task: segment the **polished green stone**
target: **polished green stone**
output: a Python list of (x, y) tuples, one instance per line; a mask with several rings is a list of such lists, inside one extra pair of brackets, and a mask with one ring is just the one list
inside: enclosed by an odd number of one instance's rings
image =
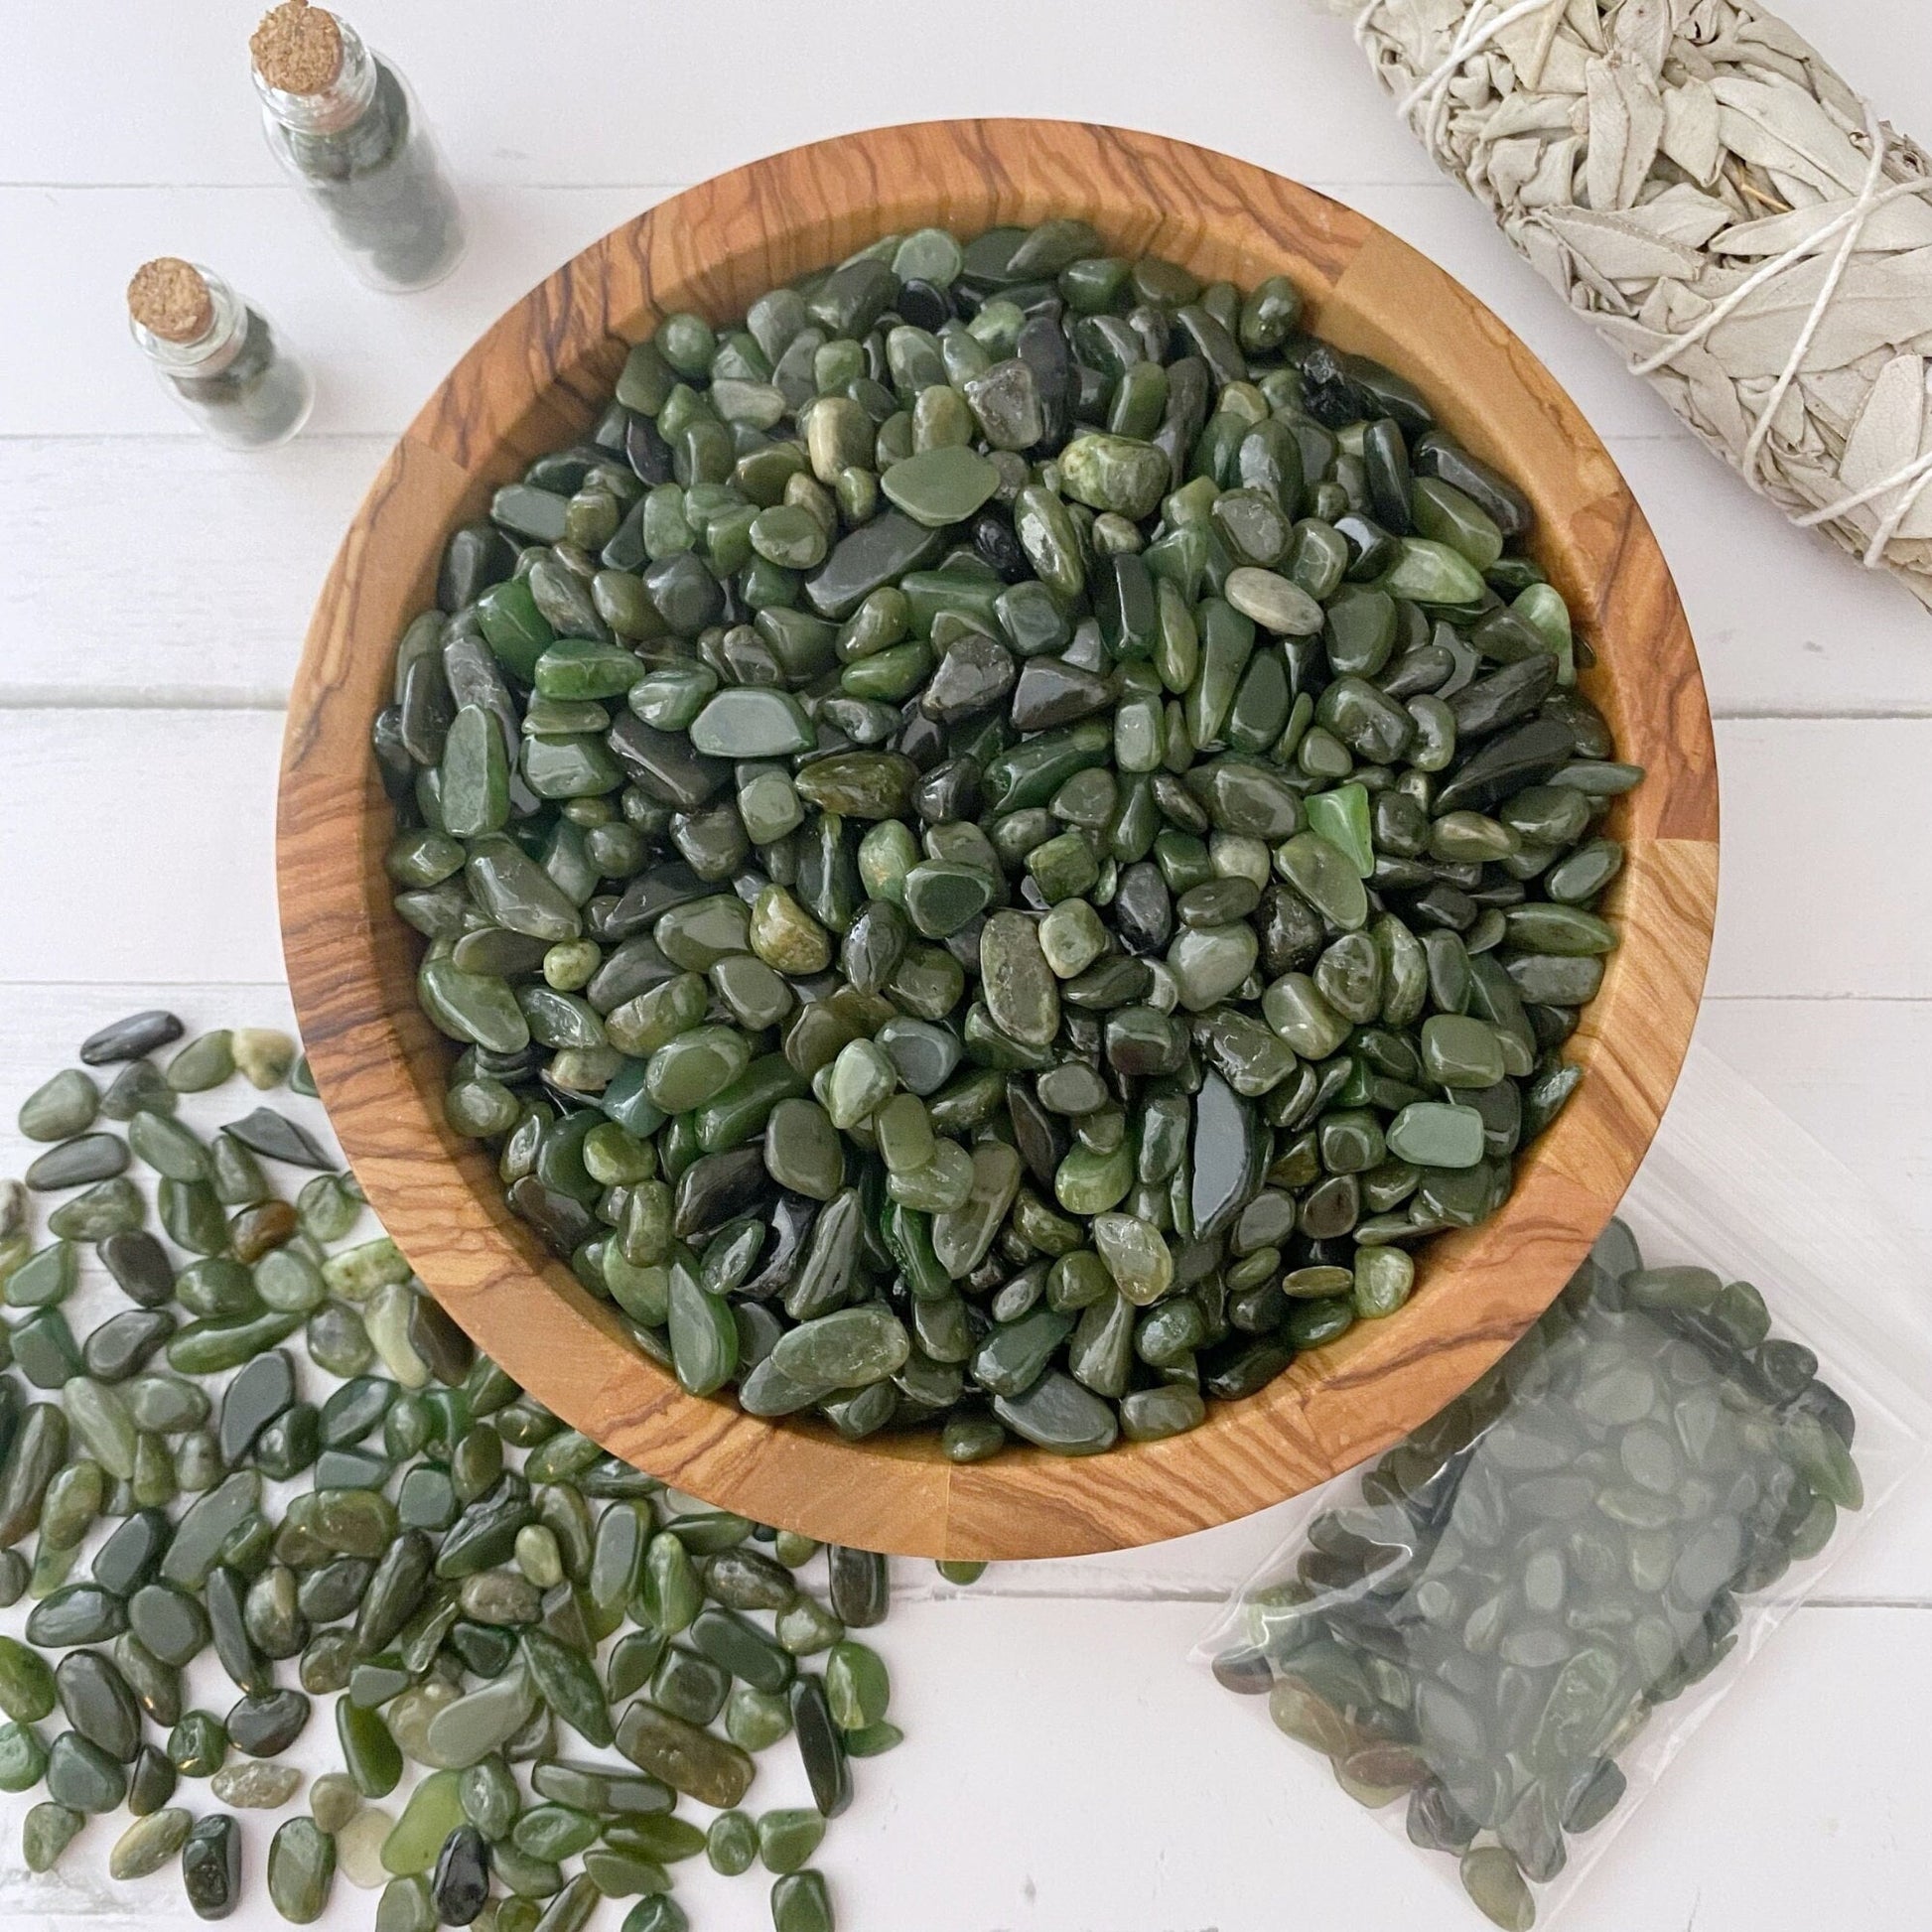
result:
[(45, 1781), (50, 1800), (88, 1815), (113, 1810), (121, 1803), (126, 1791), (126, 1768), (98, 1745), (72, 1729), (56, 1736), (49, 1749)]
[(64, 1657), (56, 1673), (56, 1688), (64, 1712), (74, 1731), (118, 1763), (131, 1763), (141, 1745), (141, 1712), (132, 1691), (115, 1665), (98, 1652), (80, 1650)]
[(882, 1160), (891, 1173), (902, 1173), (922, 1168), (934, 1157), (936, 1146), (928, 1113), (920, 1098), (908, 1092), (895, 1095), (878, 1110), (873, 1124)]
[(1447, 544), (1428, 537), (1400, 538), (1397, 558), (1379, 581), (1379, 587), (1394, 597), (1408, 598), (1423, 605), (1460, 606), (1476, 603), (1483, 597), (1484, 587), (1480, 573), (1466, 558)]
[(4, 1278), (4, 1298), (8, 1306), (16, 1308), (38, 1308), (54, 1306), (66, 1300), (77, 1280), (78, 1254), (73, 1242), (61, 1239), (35, 1252)]
[(825, 1076), (822, 1098), (832, 1125), (842, 1131), (864, 1120), (891, 1095), (897, 1080), (891, 1058), (872, 1040), (854, 1040), (842, 1047)]
[(1317, 634), (1322, 626), (1322, 609), (1309, 594), (1289, 578), (1271, 570), (1244, 565), (1229, 572), (1223, 594), (1234, 609), (1270, 632), (1294, 636), (1308, 636)]
[(893, 1201), (935, 1215), (954, 1212), (968, 1205), (973, 1185), (973, 1162), (962, 1147), (951, 1139), (935, 1139), (930, 1157), (918, 1168), (897, 1170), (888, 1174), (888, 1191)]
[(884, 1659), (868, 1646), (848, 1639), (835, 1644), (827, 1655), (824, 1671), (825, 1693), (835, 1722), (844, 1732), (858, 1731), (883, 1721), (891, 1696), (890, 1676)]
[(1346, 931), (1358, 930), (1368, 921), (1367, 892), (1349, 854), (1312, 831), (1294, 836), (1278, 850), (1277, 861), (1289, 881), (1333, 927)]
[(993, 1413), (1002, 1425), (1027, 1442), (1054, 1453), (1080, 1455), (1104, 1452), (1117, 1439), (1120, 1427), (1113, 1407), (1065, 1375), (1049, 1370), (1019, 1396), (994, 1398)]
[(432, 1761), (441, 1769), (463, 1770), (483, 1760), (501, 1748), (527, 1724), (537, 1705), (537, 1695), (524, 1670), (513, 1669), (475, 1688), (433, 1714), (425, 1736)]
[(727, 1810), (741, 1803), (756, 1770), (748, 1753), (688, 1723), (639, 1701), (629, 1707), (617, 1730), (617, 1749), (646, 1772), (703, 1803)]
[(961, 1280), (972, 1272), (985, 1256), (1015, 1200), (1022, 1174), (1022, 1162), (1014, 1149), (997, 1140), (980, 1141), (972, 1150), (970, 1191), (963, 1202), (936, 1215), (931, 1225), (931, 1247), (937, 1264), (952, 1280)]
[(939, 862), (923, 862), (910, 868), (903, 880), (904, 910), (916, 929), (927, 938), (944, 938), (961, 929), (988, 907), (994, 897), (994, 881), (975, 867)]
[(39, 1142), (63, 1142), (81, 1134), (93, 1123), (99, 1109), (99, 1091), (92, 1077), (77, 1069), (66, 1069), (43, 1084), (21, 1104), (17, 1118), (20, 1132), (27, 1139)]
[(1473, 1168), (1484, 1156), (1484, 1131), (1482, 1117), (1474, 1108), (1423, 1100), (1404, 1107), (1387, 1129), (1387, 1143), (1390, 1154), (1415, 1166), (1457, 1169)]
[(116, 1841), (109, 1854), (107, 1874), (118, 1882), (143, 1877), (161, 1869), (179, 1854), (193, 1826), (194, 1816), (184, 1809), (165, 1808), (136, 1819)]
[(708, 1294), (685, 1267), (674, 1263), (669, 1276), (668, 1332), (674, 1369), (682, 1386), (692, 1395), (709, 1395), (723, 1386), (737, 1365), (740, 1344), (730, 1306), (724, 1297)]
[(298, 1767), (259, 1761), (223, 1765), (210, 1782), (211, 1794), (221, 1802), (239, 1809), (278, 1809), (293, 1796), (301, 1781), (302, 1774)]
[(645, 1090), (654, 1104), (670, 1114), (685, 1113), (720, 1094), (745, 1071), (751, 1056), (750, 1043), (742, 1033), (725, 1027), (700, 1027), (678, 1036), (652, 1054), (645, 1073)]
[(48, 1717), (56, 1708), (57, 1690), (53, 1672), (37, 1652), (12, 1637), (0, 1636), (0, 1710), (16, 1723), (32, 1725)]
[(844, 752), (813, 759), (797, 771), (794, 781), (800, 795), (821, 812), (865, 820), (882, 820), (901, 817), (906, 812), (910, 787), (917, 774), (911, 760), (897, 752)]
[(910, 1344), (903, 1324), (887, 1308), (873, 1305), (837, 1311), (803, 1322), (780, 1337), (770, 1357), (777, 1369), (801, 1383), (832, 1389), (865, 1387), (895, 1374), (906, 1361)]
[(770, 1114), (763, 1141), (763, 1156), (767, 1172), (782, 1186), (820, 1201), (832, 1199), (844, 1182), (844, 1154), (831, 1119), (817, 1102), (798, 1097), (779, 1101)]
[(1536, 1919), (1536, 1903), (1512, 1854), (1500, 1845), (1478, 1847), (1462, 1853), (1459, 1870), (1464, 1888), (1477, 1908), (1504, 1932), (1529, 1932)]
[(995, 1024), (1013, 1037), (1036, 1046), (1050, 1043), (1058, 1030), (1060, 1016), (1058, 982), (1042, 951), (1037, 922), (1021, 912), (1001, 911), (989, 916), (981, 930), (979, 952), (982, 993)]
[(1349, 858), (1359, 877), (1366, 881), (1373, 875), (1375, 862), (1368, 793), (1361, 784), (1351, 783), (1311, 795), (1304, 802), (1310, 830)]
[(266, 1881), (270, 1899), (282, 1917), (292, 1924), (308, 1924), (320, 1917), (328, 1904), (337, 1865), (335, 1839), (321, 1830), (314, 1818), (295, 1817), (280, 1825), (271, 1842), (266, 1863)]
[(28, 1163), (24, 1178), (30, 1188), (44, 1192), (58, 1188), (75, 1188), (93, 1180), (111, 1180), (127, 1166), (127, 1143), (117, 1134), (80, 1134)]
[(762, 888), (752, 907), (749, 930), (751, 947), (760, 960), (777, 972), (805, 977), (825, 970), (832, 960), (831, 939), (819, 921), (783, 887), (773, 885)]
[(1070, 441), (1059, 457), (1065, 492), (1079, 502), (1138, 521), (1154, 514), (1172, 482), (1166, 453), (1153, 444), (1129, 436), (1084, 432)]
[(802, 1870), (822, 1842), (826, 1827), (825, 1819), (815, 1810), (799, 1808), (781, 1808), (761, 1814), (757, 1825), (757, 1855), (766, 1870), (776, 1875)]
[(1251, 925), (1240, 923), (1202, 929), (1185, 929), (1178, 933), (1168, 950), (1167, 961), (1184, 1006), (1191, 1012), (1203, 1011), (1233, 994), (1254, 970), (1260, 955), (1259, 942)]
[(1055, 976), (1063, 980), (1075, 978), (1097, 960), (1106, 949), (1107, 931), (1099, 915), (1086, 899), (1072, 897), (1053, 905), (1039, 922), (1038, 935), (1040, 947)]
[(46, 1766), (46, 1748), (37, 1731), (29, 1725), (11, 1722), (0, 1726), (0, 1791), (17, 1792), (31, 1789), (42, 1781)]
[(718, 896), (679, 905), (666, 912), (655, 927), (655, 940), (667, 959), (693, 973), (703, 973), (724, 956), (750, 951), (749, 908), (736, 897)]
[(28, 1809), (22, 1824), (22, 1860), (30, 1872), (46, 1872), (54, 1867), (67, 1848), (84, 1827), (86, 1814), (61, 1803), (42, 1802)]
[(689, 723), (692, 746), (702, 753), (736, 759), (780, 758), (813, 750), (817, 742), (816, 731), (797, 700), (784, 691), (742, 686), (718, 692)]
[(1484, 1021), (1466, 1016), (1438, 1014), (1423, 1022), (1421, 1040), (1424, 1073), (1433, 1082), (1456, 1088), (1491, 1088), (1504, 1077), (1503, 1049), (1496, 1029)]
[(207, 1179), (211, 1172), (207, 1147), (191, 1130), (167, 1114), (143, 1111), (136, 1114), (127, 1124), (127, 1144), (133, 1155), (156, 1173), (176, 1180), (188, 1181)]
[(465, 1822), (461, 1801), (459, 1774), (454, 1770), (434, 1770), (415, 1787), (405, 1808), (381, 1847), (381, 1865), (394, 1876), (417, 1875), (430, 1871), (448, 1834)]
[(835, 1923), (828, 1889), (822, 1874), (807, 1868), (793, 1871), (777, 1878), (772, 1886), (771, 1913), (774, 1932), (834, 1932)]
[(1001, 472), (992, 464), (969, 449), (953, 446), (925, 450), (884, 469), (879, 485), (891, 502), (919, 524), (936, 529), (968, 520), (992, 497), (1001, 485)]
[(1094, 1216), (1093, 1242), (1122, 1296), (1130, 1303), (1144, 1307), (1160, 1301), (1173, 1283), (1173, 1255), (1159, 1230), (1132, 1213), (1103, 1212)]

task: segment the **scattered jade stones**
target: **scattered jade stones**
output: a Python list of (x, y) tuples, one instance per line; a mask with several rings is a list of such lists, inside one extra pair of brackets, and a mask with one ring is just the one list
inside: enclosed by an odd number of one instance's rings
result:
[(1115, 258), (1080, 220), (892, 237), (726, 320), (674, 314), (635, 347), (585, 440), (539, 459), (447, 542), (436, 607), (407, 625), (372, 745), (397, 820), (387, 859), (398, 913), (423, 935), (421, 1006), (453, 1042), (448, 1119), (494, 1149), (509, 1201), (693, 1394), (731, 1389), (753, 1414), (818, 1413), (846, 1436), (934, 1427), (960, 1461), (1018, 1439), (1074, 1455), (1197, 1427), (1207, 1398), (1253, 1393), (1297, 1354), (1407, 1299), (1419, 1241), (1497, 1211), (1515, 1160), (1581, 1077), (1559, 1055), (1617, 939), (1597, 904), (1621, 867), (1615, 800), (1638, 781), (1577, 678), (1590, 651), (1530, 553), (1531, 504), (1507, 479), (1458, 446), (1403, 377), (1306, 334), (1292, 284), (1206, 285), (1174, 262)]
[(1851, 1407), (1819, 1377), (1813, 1351), (1772, 1334), (1758, 1290), (1695, 1266), (1645, 1267), (1629, 1232), (1614, 1222), (1550, 1311), (1490, 1373), (1362, 1476), (1357, 1500), (1313, 1520), (1293, 1579), (1254, 1590), (1244, 1604), (1246, 1641), (1215, 1659), (1214, 1674), (1229, 1690), (1265, 1695), (1280, 1730), (1329, 1757), (1342, 1788), (1371, 1808), (1405, 1802), (1411, 1841), (1457, 1856), (1468, 1895), (1505, 1932), (1527, 1932), (1537, 1914), (1531, 1886), (1553, 1880), (1567, 1864), (1566, 1840), (1604, 1822), (1626, 1788), (1616, 1758), (1639, 1737), (1648, 1715), (1709, 1675), (1736, 1644), (1741, 1601), (1824, 1550), (1842, 1512), (1863, 1506)]
[[(274, 1090), (315, 1091), (293, 1040), (272, 1029), (186, 1033), (174, 1015), (148, 1012), (105, 1029), (19, 1108), (18, 1126), (37, 1151), (26, 1184), (0, 1182), (0, 1604), (19, 1604), (0, 1643), (0, 1791), (45, 1790), (22, 1826), (25, 1863), (46, 1871), (79, 1836), (128, 1882), (171, 1868), (199, 1916), (224, 1918), (256, 1883), (290, 1924), (316, 1921), (340, 1880), (373, 1891), (377, 1932), (477, 1925), (486, 1932), (579, 1932), (605, 1898), (620, 1903), (622, 1932), (688, 1932), (672, 1888), (678, 1863), (702, 1853), (721, 1873), (762, 1870), (780, 1931), (833, 1924), (826, 1881), (809, 1862), (854, 1789), (851, 1762), (897, 1744), (887, 1664), (868, 1639), (889, 1608), (885, 1559), (770, 1530), (679, 1497), (564, 1425), (474, 1349), (365, 1219), (359, 1187)], [(892, 1347), (872, 1311), (855, 1306), (784, 1339), (798, 1373), (846, 1372)], [(796, 1751), (812, 1808), (752, 1804), (760, 1752)], [(284, 1754), (320, 1725), (341, 1762), (308, 1785)], [(717, 1810), (708, 1827), (678, 1814), (688, 1799)], [(123, 1188), (84, 1225), (71, 1210)], [(971, 1583), (979, 1566), (946, 1566), (948, 1582)]]

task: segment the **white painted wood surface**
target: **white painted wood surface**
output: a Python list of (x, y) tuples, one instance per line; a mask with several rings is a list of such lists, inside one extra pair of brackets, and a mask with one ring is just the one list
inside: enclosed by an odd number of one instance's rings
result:
[[(1142, 126), (1218, 146), (1325, 189), (1387, 223), (1469, 283), (1546, 358), (1607, 440), (1656, 527), (1686, 598), (1718, 717), (1725, 810), (1722, 925), (1701, 1035), (1882, 1191), (1895, 1226), (1932, 1245), (1932, 619), (1744, 493), (1559, 306), (1401, 130), (1339, 25), (1291, 0), (981, 0), (971, 10), (883, 0), (572, 0), (541, 10), (497, 0), (368, 0), (352, 18), (409, 72), (461, 180), (476, 238), (456, 276), (425, 297), (378, 299), (350, 281), (279, 180), (257, 133), (244, 63), (252, 0), (175, 7), (12, 0), (0, 77), (0, 480), (11, 561), (0, 620), (0, 1172), (18, 1170), (10, 1102), (100, 1019), (157, 999), (206, 1024), (283, 1013), (269, 822), (281, 713), (308, 609), (343, 524), (392, 437), (463, 345), (515, 295), (605, 228), (691, 180), (776, 147), (879, 121), (967, 112), (1064, 114)], [(883, 1634), (908, 1744), (870, 1766), (824, 1857), (847, 1932), (1199, 1932), (1397, 1923), (1426, 1932), (1477, 1923), (1424, 1860), (1380, 1835), (1311, 1767), (1182, 1661), (1214, 1602), (1280, 1534), (1267, 1515), (1207, 1536), (1112, 1559), (1001, 1569), (966, 1594), (900, 1571), (909, 1599)], [(1575, 1932), (1694, 1924), (1709, 1932), (1796, 1932), (1825, 1920), (1924, 1924), (1921, 1849), (1932, 1768), (1918, 1742), (1932, 1699), (1932, 1497), (1907, 1497), (1769, 1650), (1589, 1881), (1565, 1923)], [(124, 342), (118, 291), (136, 261), (163, 250), (205, 257), (257, 299), (311, 355), (322, 391), (311, 431), (291, 449), (251, 461), (197, 441)], [(1920, 0), (1787, 0), (1783, 13), (1921, 139), (1932, 90), (1932, 25)], [(0, 1812), (0, 1924), (62, 1932), (110, 1921), (193, 1925), (171, 1878), (113, 1887), (103, 1876), (108, 1827), (92, 1826), (58, 1880), (29, 1880), (11, 1845), (18, 1798)], [(768, 1924), (759, 1879), (680, 1881), (701, 1932)], [(277, 1924), (258, 1883), (267, 1821), (253, 1820), (247, 1932)], [(340, 1886), (330, 1926), (365, 1926), (370, 1902)], [(788, 1797), (777, 1770), (761, 1773), (760, 1803)]]

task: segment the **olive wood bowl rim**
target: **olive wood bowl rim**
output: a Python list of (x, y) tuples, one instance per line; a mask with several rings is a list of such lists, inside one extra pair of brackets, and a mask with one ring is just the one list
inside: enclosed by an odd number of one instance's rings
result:
[[(1614, 1209), (1662, 1115), (1694, 1025), (1715, 919), (1718, 799), (1710, 715), (1686, 620), (1655, 539), (1608, 454), (1560, 386), (1497, 317), (1432, 262), (1356, 211), (1248, 163), (1157, 135), (1062, 120), (944, 120), (844, 135), (755, 162), (691, 188), (596, 240), (509, 309), (456, 364), (393, 450), (346, 531), (310, 624), (292, 695), (280, 780), (276, 867), (290, 985), (318, 1089), (369, 1201), (429, 1292), (517, 1381), (571, 1425), (679, 1489), (758, 1520), (863, 1548), (960, 1560), (1009, 1560), (1130, 1547), (1224, 1523), (1303, 1491), (1386, 1447), (1468, 1386), (1550, 1304)], [(689, 1397), (505, 1205), (488, 1152), (450, 1131), (439, 1104), (450, 1046), (419, 1013), (412, 993), (417, 942), (392, 911), (382, 864), (389, 810), (365, 748), (401, 623), (432, 602), (443, 538), (533, 457), (586, 429), (632, 341), (680, 307), (727, 320), (759, 291), (845, 255), (875, 235), (940, 223), (960, 231), (1082, 213), (1123, 253), (1159, 252), (1248, 285), (1274, 271), (1293, 275), (1321, 334), (1409, 373), (1464, 445), (1503, 464), (1538, 505), (1537, 553), (1600, 651), (1586, 684), (1648, 778), (1612, 817), (1628, 857), (1610, 904), (1623, 940), (1568, 1050), (1587, 1072), (1577, 1096), (1519, 1165), (1512, 1198), (1487, 1224), (1428, 1243), (1415, 1296), (1397, 1314), (1356, 1326), (1186, 1435), (1075, 1460), (1016, 1447), (981, 1464), (948, 1464), (930, 1432), (847, 1442), (821, 1424), (749, 1418), (730, 1399)]]

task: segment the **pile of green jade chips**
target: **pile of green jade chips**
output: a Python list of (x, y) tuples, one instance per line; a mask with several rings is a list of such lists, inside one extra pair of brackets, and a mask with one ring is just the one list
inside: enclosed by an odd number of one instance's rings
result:
[[(117, 1882), (175, 1868), (198, 1915), (225, 1918), (244, 1896), (243, 1813), (283, 1813), (265, 1852), (266, 1891), (283, 1919), (305, 1925), (325, 1911), (338, 1878), (374, 1890), (376, 1932), (579, 1932), (607, 1897), (626, 1904), (623, 1932), (686, 1932), (672, 1877), (679, 1862), (703, 1855), (720, 1873), (766, 1872), (775, 1932), (832, 1932), (831, 1896), (813, 1854), (852, 1794), (851, 1761), (897, 1744), (885, 1659), (856, 1636), (888, 1611), (886, 1559), (785, 1534), (682, 1499), (564, 1425), (474, 1349), (367, 1221), (355, 1181), (288, 1110), (223, 1102), (238, 1070), (255, 1088), (315, 1091), (288, 1035), (262, 1028), (207, 1032), (157, 1061), (185, 1031), (173, 1014), (146, 1011), (106, 1027), (20, 1107), (20, 1132), (43, 1148), (0, 1203), (0, 1604), (32, 1604), (0, 1646), (0, 1791), (46, 1790), (24, 1819), (23, 1857), (39, 1872), (125, 1806), (104, 1863)], [(760, 1751), (793, 1737), (811, 1804), (746, 1810)], [(340, 1766), (310, 1781), (284, 1757), (331, 1699)], [(80, 1338), (69, 1318), (80, 1303), (114, 1309)]]
[(1289, 1578), (1249, 1590), (1242, 1603), (1242, 1639), (1213, 1658), (1214, 1675), (1228, 1690), (1265, 1696), (1278, 1728), (1328, 1757), (1341, 1788), (1372, 1809), (1400, 1804), (1412, 1843), (1456, 1857), (1467, 1895), (1503, 1932), (1527, 1932), (1538, 1916), (1533, 1886), (1553, 1882), (1569, 1864), (1569, 1840), (1599, 1827), (1625, 1797), (1624, 1756), (1657, 1712), (1708, 1677), (1736, 1645), (1749, 1598), (1821, 1553), (1865, 1490), (1852, 1451), (1857, 1418), (1806, 1345), (1776, 1334), (1759, 1290), (1698, 1266), (1646, 1266), (1628, 1229), (1613, 1221), (1556, 1304), (1494, 1369), (1361, 1476), (1357, 1494), (1311, 1521)]
[(398, 826), (387, 859), (399, 914), (424, 935), (420, 1004), (455, 1042), (447, 1119), (496, 1150), (509, 1202), (693, 1395), (733, 1386), (751, 1414), (818, 1413), (847, 1436), (933, 1426), (960, 1462), (1024, 1441), (1075, 1455), (1173, 1435), (1412, 1291), (1418, 1241), (1492, 1215), (1509, 1195), (1514, 1158), (1575, 1089), (1561, 1051), (1616, 941), (1595, 905), (1623, 863), (1604, 816), (1638, 778), (1576, 678), (1589, 651), (1528, 551), (1532, 508), (1518, 488), (1437, 427), (1430, 402), (1397, 374), (1304, 333), (1297, 289), (1278, 277), (1245, 294), (1161, 259), (1116, 259), (1080, 220), (956, 239), (925, 229), (759, 298), (737, 328), (678, 313), (633, 348), (587, 440), (537, 460), (447, 543), (436, 608), (407, 625), (372, 744)]

